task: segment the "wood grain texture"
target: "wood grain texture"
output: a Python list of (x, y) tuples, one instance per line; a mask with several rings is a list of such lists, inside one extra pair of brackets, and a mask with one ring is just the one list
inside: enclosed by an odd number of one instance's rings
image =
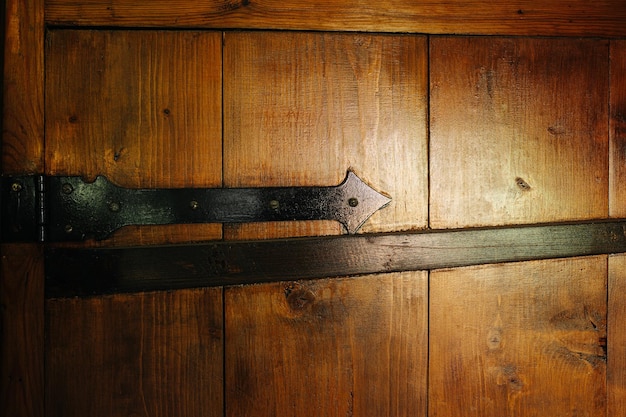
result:
[[(90, 179), (101, 173), (118, 185), (130, 187), (220, 187), (222, 181), (221, 116), (221, 34), (216, 32), (116, 31), (87, 31), (55, 30), (49, 32), (46, 55), (46, 160), (48, 174), (82, 175)], [(221, 237), (221, 225), (213, 224), (188, 226), (129, 228), (117, 234), (113, 241), (119, 243), (155, 243), (211, 239)]]
[[(425, 228), (427, 224), (427, 126), (426, 121), (427, 55), (425, 38), (421, 36), (390, 36), (384, 35), (252, 32), (227, 32), (224, 38), (224, 181), (226, 186), (259, 186), (334, 185), (341, 182), (349, 167), (374, 188), (391, 196), (391, 204), (370, 217), (361, 230), (367, 232)], [(336, 234), (341, 232), (340, 226), (334, 222), (314, 223), (258, 224), (228, 227), (225, 233), (228, 238), (259, 238), (302, 235)]]
[(526, 39), (435, 37), (431, 42), (431, 144), (430, 148), (431, 228), (442, 228), (606, 218), (608, 213), (608, 142), (607, 138), (608, 112), (608, 47), (605, 40)]
[(626, 41), (610, 41), (610, 123), (609, 127), (610, 183), (610, 209), (609, 214), (613, 217), (626, 216)]
[(30, 0), (26, 2), (19, 0), (5, 0), (0, 7), (5, 7), (4, 18), (4, 52), (2, 138), (1, 142), (2, 162), (0, 166), (3, 173), (42, 173), (44, 168), (43, 148), (44, 144), (44, 76), (43, 72), (44, 60), (44, 0)]
[(357, 3), (345, 0), (317, 0), (304, 2), (292, 0), (224, 0), (205, 2), (189, 0), (46, 0), (46, 23), (60, 25), (146, 26), (278, 29), (306, 29), (321, 30), (477, 34), (605, 36), (624, 36), (626, 29), (623, 23), (626, 18), (626, 6), (622, 0), (606, 0), (591, 2), (584, 0), (553, 0), (549, 2), (534, 0), (519, 2), (475, 0), (454, 0), (450, 1), (430, 0), (417, 2), (405, 0), (361, 1)]
[(223, 376), (222, 289), (215, 289), (161, 293), (148, 293), (87, 299), (47, 300), (46, 411), (50, 417), (91, 416), (214, 416), (223, 416)]
[(19, 417), (44, 417), (44, 263), (42, 246), (34, 244), (1, 244), (0, 249), (0, 393), (0, 415)]
[(626, 254), (609, 256), (608, 269), (608, 331), (607, 348), (609, 353), (607, 363), (608, 402), (607, 416), (617, 416), (622, 414), (626, 408), (626, 333), (624, 329), (624, 323), (626, 319), (626, 301), (624, 297), (626, 290)]
[(427, 306), (427, 272), (370, 276), (358, 281), (340, 279), (309, 282), (303, 281), (227, 288), (225, 300), (226, 361), (226, 400), (228, 416), (378, 416), (426, 416)]
[[(0, 415), (20, 417), (44, 417), (44, 274), (43, 251), (39, 245), (29, 244), (1, 244), (0, 252)], [(43, 72), (44, 52), (44, 1), (40, 0), (25, 2), (18, 0), (5, 0), (1, 6), (5, 10), (0, 14), (4, 19), (2, 26), (4, 32), (3, 67), (3, 104), (0, 168), (3, 174), (41, 173), (44, 169), (43, 147), (44, 143), (44, 119), (43, 112), (44, 76)]]
[(607, 256), (561, 260), (537, 261), (515, 264), (478, 266), (459, 269), (432, 271), (431, 276), (430, 307), (429, 415), (441, 417), (485, 416), (576, 415), (598, 416), (606, 414), (606, 298)]

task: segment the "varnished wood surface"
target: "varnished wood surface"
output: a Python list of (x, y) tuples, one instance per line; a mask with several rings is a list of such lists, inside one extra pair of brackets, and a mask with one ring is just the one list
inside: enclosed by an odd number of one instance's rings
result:
[(360, 281), (338, 279), (332, 280), (288, 282), (247, 287), (225, 288), (226, 363), (226, 416), (378, 416), (426, 416), (427, 334), (427, 271), (410, 273), (370, 276)]
[[(0, 415), (20, 417), (41, 417), (45, 415), (44, 402), (44, 269), (42, 248), (35, 244), (1, 244), (0, 252)], [(19, 0), (6, 0), (0, 5), (6, 9), (2, 12), (3, 48), (3, 78), (2, 129), (0, 167), (2, 173), (41, 173), (44, 168), (43, 148), (44, 144), (43, 100), (44, 88), (44, 49), (44, 0), (34, 0), (26, 2)]]
[[(217, 187), (222, 183), (221, 74), (221, 32), (113, 31), (89, 31), (55, 30), (48, 32), (46, 70), (46, 166), (49, 174), (81, 175), (89, 179), (101, 174), (118, 185), (135, 188)], [(159, 243), (213, 239), (221, 237), (221, 225), (211, 225), (128, 228), (116, 236), (113, 243)]]
[(470, 37), (435, 37), (431, 39), (430, 116), (430, 225), (434, 228), (448, 228), (606, 218), (608, 214), (608, 141), (607, 136), (608, 114), (608, 42), (599, 40), (582, 40)]
[(607, 416), (617, 416), (622, 414), (626, 408), (626, 333), (624, 329), (624, 323), (626, 319), (626, 301), (624, 295), (626, 291), (626, 254), (609, 256), (608, 269), (608, 329), (607, 348), (608, 352), (607, 365), (608, 400), (607, 411)]
[(615, 217), (626, 215), (626, 41), (611, 41), (610, 46), (610, 117), (609, 122), (610, 154), (610, 216)]
[[(301, 186), (340, 183), (349, 167), (365, 181), (393, 198), (385, 209), (374, 214), (362, 228), (363, 233), (426, 228), (427, 222), (427, 47), (425, 37), (354, 34), (250, 32), (226, 32), (224, 38), (224, 182), (228, 187), (273, 186)], [(279, 237), (301, 235), (338, 234), (342, 229), (335, 223), (256, 224), (227, 227), (224, 235), (229, 239)]]
[[(626, 409), (626, 345), (626, 332), (623, 325), (626, 319), (626, 303), (624, 295), (626, 291), (626, 256), (622, 254), (608, 257), (608, 298), (607, 349), (609, 353), (607, 359), (607, 416), (614, 416), (623, 414)], [(626, 212), (626, 129), (626, 41), (610, 41), (610, 98), (609, 141), (610, 175), (610, 216), (617, 217)]]
[[(370, 232), (426, 228), (427, 224), (427, 46), (424, 36), (267, 32), (225, 32), (224, 39), (224, 182), (226, 186), (280, 186), (333, 184), (339, 182), (349, 167), (368, 183), (392, 197), (393, 203), (370, 218), (361, 231)], [(350, 415), (392, 416), (425, 414), (426, 384), (426, 272), (364, 277), (362, 282), (347, 280), (266, 284), (225, 289), (226, 345), (226, 416), (307, 415), (345, 416)], [(224, 235), (227, 240), (339, 234), (341, 229), (334, 223), (294, 222), (226, 227)], [(308, 254), (287, 268), (293, 280), (303, 279), (307, 262), (326, 263), (327, 250)], [(293, 259), (295, 247), (285, 246), (280, 252), (282, 259)]]
[[(390, 216), (374, 219), (370, 232), (427, 227), (426, 126), (431, 122), (431, 227), (542, 222), (607, 217), (609, 202), (608, 176), (611, 171), (611, 215), (620, 216), (621, 42), (615, 42), (610, 65), (606, 40), (436, 38), (431, 44), (430, 75), (425, 37), (226, 32), (223, 111), (221, 107), (221, 32), (196, 36), (189, 32), (60, 31), (53, 28), (47, 46), (47, 172), (92, 175), (106, 171), (115, 172), (120, 182), (149, 185), (298, 184), (345, 173), (347, 163), (372, 184), (381, 183), (397, 204)], [(435, 271), (432, 275), (429, 301), (425, 273), (228, 288), (226, 295), (227, 364), (226, 382), (220, 380), (222, 365), (209, 351), (221, 359), (221, 295), (203, 290), (48, 301), (47, 413), (54, 415), (196, 415), (200, 414), (263, 415), (268, 408), (282, 415), (309, 415), (320, 408), (328, 415), (424, 415), (427, 390), (430, 416), (607, 414), (603, 336), (619, 355), (621, 329), (606, 331), (606, 257)], [(410, 4), (278, 1), (244, 2), (85, 1), (47, 0), (46, 22), (62, 26), (294, 29), (341, 31), (593, 36), (625, 36), (625, 6), (621, 0), (506, 3), (482, 1)], [(9, 16), (6, 56), (3, 171), (44, 171), (42, 134), (43, 16), (39, 3), (8, 2)], [(222, 237), (221, 228), (175, 228), (131, 229), (111, 244), (187, 242)], [(35, 358), (26, 366), (32, 402), (6, 402), (13, 415), (42, 415), (40, 342), (2, 358)], [(332, 225), (286, 225), (226, 230), (229, 239), (338, 233)], [(3, 311), (3, 332), (19, 333), (19, 342), (43, 338), (38, 320), (14, 321)], [(609, 364), (609, 411), (618, 416), (622, 406), (620, 358)], [(620, 318), (619, 278), (621, 261), (611, 257), (610, 315)], [(3, 285), (37, 272), (39, 262), (12, 264)], [(39, 312), (20, 294), (3, 308), (22, 318)], [(41, 301), (43, 288), (28, 280), (25, 291)], [(1, 397), (25, 380), (4, 380)], [(391, 168), (411, 178), (409, 187), (390, 174)], [(429, 86), (432, 102), (430, 122), (425, 119)], [(194, 132), (209, 133), (208, 143), (192, 137)], [(611, 126), (610, 170), (606, 126)], [(320, 148), (329, 153), (317, 159), (310, 156)], [(222, 149), (221, 115), (226, 122)], [(423, 368), (429, 369), (430, 383), (427, 388)], [(612, 78), (609, 114), (609, 64)], [(226, 387), (225, 411), (220, 400)], [(7, 96), (17, 104), (7, 109)]]
[(448, 231), (442, 230), (420, 233), (376, 234), (330, 237), (266, 240), (234, 243), (228, 241), (208, 244), (102, 249), (50, 249), (46, 255), (47, 296), (52, 297), (211, 286), (248, 284), (297, 279), (324, 278), (345, 275), (353, 276), (389, 272), (424, 270), (483, 264), (626, 252), (626, 222), (600, 222), (592, 223)]
[(432, 272), (430, 285), (429, 416), (499, 416), (570, 415), (605, 416), (606, 412), (607, 257), (600, 256), (562, 260), (537, 261), (507, 265), (481, 266)]
[(43, 0), (30, 0), (26, 2), (19, 0), (5, 0), (0, 7), (5, 7), (5, 21), (2, 27), (4, 31), (4, 44), (3, 99), (1, 163), (2, 173), (39, 173), (43, 171), (44, 165), (43, 149), (44, 145), (44, 122), (43, 118), (44, 84), (43, 68), (44, 64), (44, 27)]
[(223, 352), (222, 289), (215, 289), (127, 295), (121, 296), (57, 301), (51, 300), (46, 303), (47, 324), (46, 371), (46, 415), (53, 417), (88, 416), (99, 417), (130, 416), (223, 416)]
[(304, 2), (292, 0), (221, 0), (206, 2), (187, 0), (108, 0), (46, 0), (46, 19), (48, 24), (69, 26), (192, 27), (258, 29), (297, 29), (304, 30), (361, 31), (468, 34), (605, 36), (625, 36), (626, 5), (620, 0), (606, 0), (591, 2), (584, 0), (553, 0), (549, 2), (534, 0), (516, 3), (501, 0), (493, 1), (479, 0), (425, 1), (383, 1), (369, 0), (356, 3), (345, 0), (317, 0)]
[(0, 415), (20, 417), (44, 417), (44, 259), (42, 247), (36, 244), (1, 244), (0, 249), (0, 404)]
[[(221, 32), (164, 31), (50, 30), (46, 45), (46, 169), (48, 174), (84, 175), (87, 179), (103, 174), (119, 185), (139, 188), (214, 187), (222, 185), (222, 99)], [(46, 391), (46, 412), (53, 416), (125, 416), (130, 415), (223, 416), (223, 337), (221, 288), (209, 290), (123, 295), (85, 300), (68, 299), (47, 302)], [(103, 245), (168, 243), (221, 238), (221, 225), (206, 225), (128, 228)]]

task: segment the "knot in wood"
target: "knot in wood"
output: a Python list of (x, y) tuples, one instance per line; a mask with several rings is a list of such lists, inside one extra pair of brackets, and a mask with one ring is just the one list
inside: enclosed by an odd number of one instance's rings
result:
[(311, 290), (295, 286), (293, 287), (289, 287), (285, 289), (285, 294), (287, 303), (291, 309), (296, 311), (303, 310), (309, 306), (315, 301), (315, 295)]

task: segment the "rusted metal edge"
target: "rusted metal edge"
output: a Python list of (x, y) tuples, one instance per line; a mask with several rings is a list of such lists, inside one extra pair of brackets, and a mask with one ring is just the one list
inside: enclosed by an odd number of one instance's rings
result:
[(46, 291), (48, 297), (82, 296), (100, 294), (263, 283), (275, 281), (355, 276), (378, 273), (460, 267), (473, 265), (617, 253), (626, 252), (626, 220), (592, 222), (451, 230), (434, 230), (406, 233), (369, 234), (238, 242), (223, 241), (201, 244), (145, 247), (81, 249), (69, 248), (48, 248), (46, 252)]

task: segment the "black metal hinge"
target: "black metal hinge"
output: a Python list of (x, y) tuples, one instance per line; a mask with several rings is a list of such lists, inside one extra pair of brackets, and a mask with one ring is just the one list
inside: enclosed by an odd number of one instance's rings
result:
[(348, 233), (355, 233), (372, 214), (389, 203), (390, 199), (367, 185), (349, 170), (346, 177), (338, 186), (300, 187), (232, 188), (133, 189), (119, 187), (100, 175), (92, 182), (85, 181), (82, 177), (33, 175), (1, 177), (1, 204), (2, 240), (6, 242), (25, 241), (51, 242), (84, 240), (88, 238), (105, 239), (118, 229), (130, 225), (151, 225), (197, 223), (233, 223), (302, 220), (334, 220), (343, 224)]
[(47, 221), (45, 196), (46, 180), (43, 175), (30, 175), (32, 176), (2, 177), (0, 197), (0, 219), (3, 242), (13, 242), (36, 241), (43, 242), (46, 238), (46, 225)]

